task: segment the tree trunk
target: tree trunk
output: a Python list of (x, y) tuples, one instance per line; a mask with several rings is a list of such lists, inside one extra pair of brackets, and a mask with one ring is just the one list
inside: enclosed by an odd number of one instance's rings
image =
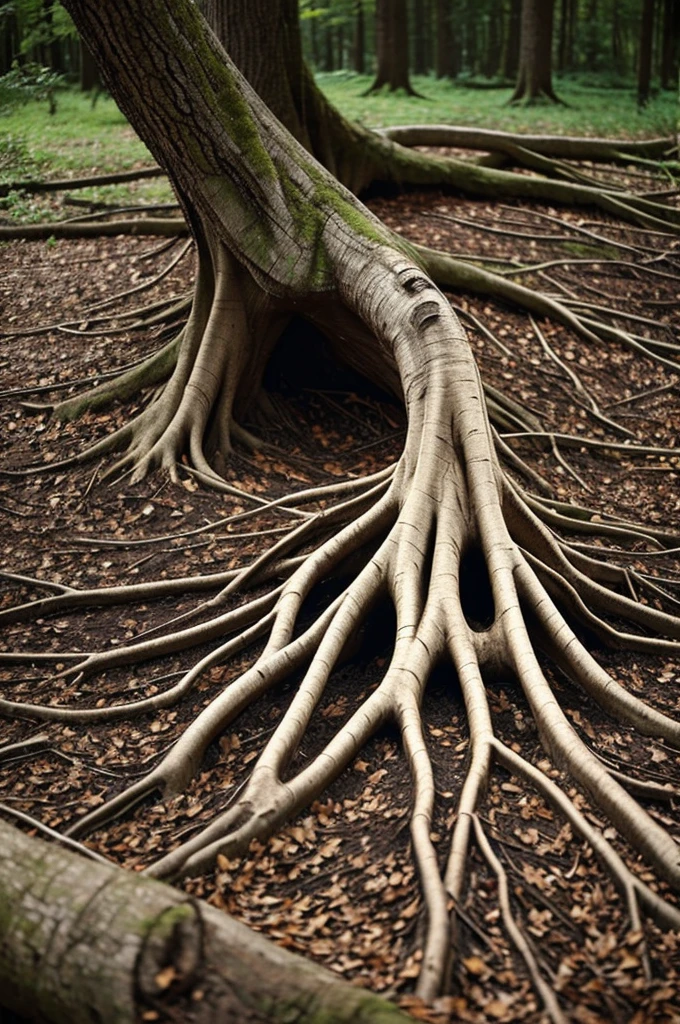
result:
[(80, 40), (80, 89), (85, 92), (89, 92), (100, 88), (101, 84), (99, 72), (95, 61), (87, 46)]
[(560, 20), (558, 50), (558, 69), (561, 73), (574, 67), (574, 46), (576, 22), (578, 14), (578, 5), (577, 0), (561, 0), (560, 9)]
[(479, 12), (476, 0), (465, 0), (464, 19), (463, 27), (465, 42), (465, 52), (463, 64), (464, 68), (473, 75), (478, 72), (478, 16)]
[(4, 74), (10, 71), (14, 60), (18, 56), (20, 43), (16, 10), (10, 5), (3, 10), (0, 20), (0, 74)]
[(584, 62), (586, 70), (591, 71), (595, 71), (599, 69), (599, 58), (600, 54), (599, 49), (600, 44), (599, 33), (599, 17), (598, 0), (589, 0), (585, 15), (585, 28), (583, 49), (584, 55)]
[(358, 74), (365, 74), (365, 22), (364, 15), (363, 0), (355, 0), (355, 8), (353, 40), (352, 51), (352, 62), (353, 70)]
[(649, 100), (651, 84), (652, 60), (655, 8), (655, 0), (643, 0), (640, 33), (640, 42), (638, 68), (637, 101), (640, 107), (645, 106)]
[(53, 1024), (137, 1024), (145, 1011), (196, 1024), (211, 1024), (220, 1021), (242, 1024), (273, 1024), (293, 1019), (300, 1024), (324, 1021), (406, 1024), (409, 1019), (388, 1003), (341, 980), (329, 972), (275, 946), (222, 912), (167, 885), (32, 839), (0, 820), (0, 1020), (8, 1009)]
[(610, 46), (612, 67), (617, 74), (622, 75), (625, 69), (625, 62), (620, 12), (617, 4), (615, 4), (612, 11), (611, 20), (611, 25)]
[(554, 0), (522, 0), (520, 55), (517, 83), (510, 102), (519, 102), (532, 103), (539, 99), (544, 98), (554, 102), (559, 102), (552, 88), (552, 44)]
[(455, 58), (456, 51), (454, 41), (452, 23), (451, 0), (436, 0), (435, 19), (436, 28), (435, 73), (437, 78), (454, 78), (458, 71), (458, 67)]
[(415, 74), (422, 75), (428, 74), (432, 67), (431, 52), (431, 12), (430, 0), (419, 0), (413, 5), (410, 17), (410, 24), (415, 27), (411, 34), (413, 39), (413, 69)]
[(310, 21), (309, 31), (310, 35), (310, 45), (313, 67), (317, 70), (320, 66), (320, 62), (318, 38), (318, 28), (316, 19), (313, 17)]
[(678, 86), (678, 54), (680, 46), (680, 2), (676, 0), (664, 0), (660, 75), (662, 88), (675, 90)]
[[(200, 7), (208, 23), (239, 69), (264, 102), (295, 137), (311, 149), (311, 144), (301, 117), (302, 103), (300, 73), (303, 63), (297, 0), (227, 0), (201, 0)], [(326, 31), (326, 40), (331, 38)]]
[(489, 79), (495, 77), (500, 72), (502, 38), (502, 0), (495, 0), (490, 12), (487, 24), (488, 28), (485, 48), (484, 73)]
[(516, 77), (519, 65), (520, 30), (521, 22), (521, 10), (522, 0), (509, 0), (509, 6), (504, 37), (501, 65), (501, 74), (503, 78), (512, 80)]
[(345, 37), (344, 28), (341, 24), (336, 27), (336, 37), (337, 57), (336, 68), (342, 70), (345, 65)]
[(376, 24), (377, 64), (376, 77), (368, 92), (374, 92), (386, 87), (390, 92), (402, 89), (409, 95), (417, 95), (410, 82), (409, 73), (409, 50), (408, 9), (407, 0), (376, 0)]
[(323, 27), (324, 47), (324, 61), (323, 70), (327, 72), (331, 72), (335, 70), (334, 27), (327, 25)]

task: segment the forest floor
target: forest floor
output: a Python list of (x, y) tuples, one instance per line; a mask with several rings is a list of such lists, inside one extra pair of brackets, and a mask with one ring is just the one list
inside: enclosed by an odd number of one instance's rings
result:
[[(21, 407), (22, 400), (52, 400), (139, 358), (158, 342), (158, 335), (120, 331), (114, 318), (106, 335), (89, 334), (88, 306), (153, 279), (185, 243), (117, 237), (77, 241), (13, 242), (2, 246), (2, 319), (0, 345), (0, 467), (20, 469), (41, 460), (56, 464), (48, 473), (0, 477), (0, 569), (55, 584), (91, 587), (218, 571), (249, 560), (291, 522), (284, 512), (269, 510), (224, 526), (221, 520), (254, 507), (248, 500), (201, 489), (187, 472), (178, 486), (157, 475), (141, 483), (102, 481), (103, 464), (58, 467), (58, 462), (123, 422), (132, 405), (121, 406), (66, 424)], [(394, 733), (384, 728), (328, 792), (282, 832), (238, 862), (220, 858), (215, 872), (185, 882), (184, 886), (272, 939), (396, 1000), (421, 1020), (541, 1022), (544, 1018), (524, 969), (500, 927), (496, 880), (479, 854), (472, 852), (451, 995), (426, 1009), (411, 994), (421, 955), (424, 914), (409, 849), (409, 772)], [(625, 908), (592, 852), (544, 803), (499, 769), (480, 811), (509, 877), (514, 908), (568, 1014), (574, 1021), (680, 1021), (680, 937), (646, 927), (653, 978), (642, 971), (640, 935), (630, 933)], [(399, 404), (353, 375), (337, 369), (309, 328), (294, 323), (281, 343), (266, 383), (280, 411), (280, 422), (253, 426), (278, 452), (236, 454), (227, 473), (229, 481), (254, 496), (276, 496), (294, 488), (377, 470), (399, 457), (405, 425)], [(179, 706), (152, 714), (105, 724), (37, 724), (28, 719), (0, 720), (0, 745), (43, 736), (34, 749), (0, 763), (1, 813), (22, 812), (54, 829), (62, 830), (156, 762), (200, 708), (254, 657), (249, 649), (239, 660), (211, 669)], [(680, 278), (657, 277), (634, 265), (614, 267), (609, 252), (539, 240), (553, 231), (535, 206), (504, 207), (433, 192), (372, 201), (374, 212), (410, 239), (450, 251), (537, 262), (572, 259), (547, 272), (591, 300), (656, 320), (676, 339)], [(89, 836), (84, 843), (129, 869), (139, 870), (204, 824), (232, 796), (293, 693), (288, 684), (253, 707), (211, 746), (201, 771), (182, 797), (145, 800), (132, 815)], [(451, 301), (489, 326), (506, 351), (466, 321), (485, 381), (530, 406), (548, 430), (601, 439), (603, 430), (574, 398), (567, 375), (547, 353), (527, 316), (496, 302), (460, 293)], [(561, 465), (547, 443), (511, 442), (565, 502), (585, 503), (599, 511), (680, 529), (680, 458), (637, 458), (564, 447)], [(551, 349), (584, 380), (600, 405), (645, 442), (677, 447), (680, 424), (680, 382), (665, 370), (615, 344), (590, 346), (556, 323), (539, 322)], [(185, 599), (83, 611), (10, 626), (2, 638), (3, 648), (62, 652), (104, 649), (128, 641), (200, 601), (189, 594)], [(201, 651), (167, 657), (161, 665), (115, 670), (80, 683), (56, 675), (65, 664), (0, 666), (3, 696), (37, 703), (99, 706), (157, 693)], [(425, 711), (438, 794), (435, 844), (444, 860), (467, 754), (468, 734), (460, 693), (450, 670), (440, 670), (428, 689)], [(620, 725), (554, 673), (551, 679), (573, 724), (612, 765), (646, 781), (678, 782), (680, 756)], [(299, 757), (311, 757), (377, 682), (391, 650), (391, 616), (380, 610), (333, 679)], [(672, 660), (598, 650), (597, 660), (656, 706), (680, 714), (680, 665)], [(535, 764), (545, 758), (532, 719), (509, 678), (492, 693), (496, 720), (506, 742), (533, 743)], [(162, 281), (126, 302), (141, 305), (189, 289), (195, 267), (189, 252)], [(607, 219), (574, 209), (562, 219), (590, 223), (625, 245), (640, 235)], [(649, 554), (649, 544), (633, 543), (630, 562), (672, 574), (673, 556)], [(40, 593), (30, 582), (0, 580), (0, 608)], [(649, 809), (680, 841), (680, 800), (649, 804)], [(490, 233), (483, 226), (534, 234), (534, 240)], [(637, 860), (610, 828), (608, 834), (631, 864)]]

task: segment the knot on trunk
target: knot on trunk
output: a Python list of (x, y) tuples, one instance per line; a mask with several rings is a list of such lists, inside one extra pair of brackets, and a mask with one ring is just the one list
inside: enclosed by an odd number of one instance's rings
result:
[(143, 939), (136, 966), (136, 983), (137, 991), (143, 1000), (155, 1002), (167, 996), (176, 996), (193, 986), (203, 957), (203, 924), (198, 906), (191, 901), (165, 908), (150, 924)]
[(435, 301), (424, 301), (417, 306), (411, 315), (410, 320), (413, 327), (419, 331), (424, 329), (440, 318), (440, 311), (439, 304)]

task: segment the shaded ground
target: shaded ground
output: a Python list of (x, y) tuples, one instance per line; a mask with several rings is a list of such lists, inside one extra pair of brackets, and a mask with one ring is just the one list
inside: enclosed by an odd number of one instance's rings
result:
[[(74, 380), (96, 378), (147, 353), (161, 337), (115, 331), (92, 338), (83, 307), (153, 278), (180, 249), (139, 237), (76, 242), (14, 243), (3, 247), (3, 331), (74, 320), (75, 327), (0, 338), (2, 466), (19, 468), (43, 459), (56, 463), (48, 474), (0, 478), (1, 568), (56, 583), (87, 587), (217, 571), (249, 559), (291, 520), (271, 510), (221, 527), (220, 520), (254, 507), (248, 500), (201, 490), (187, 473), (180, 488), (157, 476), (141, 484), (102, 482), (100, 465), (59, 468), (56, 462), (122, 422), (130, 407), (89, 415), (74, 425), (54, 423), (46, 413), (21, 411), (19, 387), (34, 401), (68, 393)], [(360, 759), (295, 823), (241, 861), (220, 860), (216, 872), (184, 885), (269, 936), (358, 982), (397, 998), (423, 1020), (542, 1021), (528, 978), (500, 927), (495, 880), (480, 856), (473, 854), (452, 994), (427, 1011), (409, 995), (420, 957), (423, 915), (408, 844), (409, 777), (395, 737), (386, 729), (371, 742)], [(545, 804), (499, 770), (481, 811), (508, 874), (515, 910), (573, 1020), (680, 1021), (680, 938), (647, 928), (653, 979), (643, 977), (640, 935), (630, 934), (624, 907), (591, 853)], [(268, 380), (281, 418), (252, 426), (281, 453), (237, 454), (230, 469), (231, 483), (254, 495), (276, 496), (296, 487), (377, 469), (398, 458), (404, 431), (401, 410), (388, 396), (310, 354), (320, 347), (304, 326), (292, 325)], [(414, 240), (450, 250), (534, 262), (572, 260), (542, 271), (565, 289), (658, 323), (635, 322), (638, 331), (676, 342), (680, 280), (621, 250), (573, 238), (559, 243), (516, 234), (556, 234), (556, 228), (519, 203), (508, 209), (432, 193), (371, 204), (382, 219)], [(21, 811), (59, 831), (152, 764), (240, 665), (213, 667), (178, 707), (131, 721), (84, 726), (2, 720), (0, 745), (44, 735), (44, 745), (0, 762), (0, 797), (5, 811)], [(256, 705), (210, 748), (203, 770), (180, 798), (144, 802), (128, 820), (113, 823), (88, 838), (87, 844), (135, 871), (199, 828), (234, 792), (293, 691), (286, 686)], [(597, 438), (607, 436), (574, 395), (567, 373), (547, 352), (527, 316), (485, 299), (457, 294), (453, 303), (484, 321), (504, 350), (467, 321), (485, 381), (529, 407), (549, 430)], [(550, 482), (559, 498), (677, 529), (680, 525), (680, 466), (676, 457), (593, 456), (586, 448), (560, 448), (561, 464), (547, 443), (517, 440), (511, 444)], [(541, 321), (539, 328), (555, 354), (580, 376), (600, 405), (643, 441), (674, 448), (680, 427), (679, 380), (658, 366), (615, 345), (589, 346), (561, 326)], [(194, 605), (200, 598), (48, 617), (7, 629), (3, 647), (50, 651), (96, 650), (124, 642)], [(93, 707), (156, 693), (196, 657), (191, 652), (138, 668), (114, 670), (82, 682), (57, 678), (47, 666), (0, 667), (4, 697)], [(439, 799), (436, 841), (444, 859), (467, 753), (467, 727), (455, 680), (443, 669), (428, 690), (425, 707)], [(563, 680), (553, 678), (574, 723), (609, 764), (645, 781), (677, 782), (680, 759), (674, 751), (619, 726)], [(390, 618), (380, 610), (334, 677), (300, 757), (310, 757), (377, 682), (390, 648)], [(659, 708), (680, 714), (680, 665), (664, 660), (598, 651), (600, 662)], [(534, 726), (509, 678), (493, 694), (502, 739), (509, 744), (521, 733), (524, 750)], [(139, 306), (189, 288), (194, 263), (188, 254), (159, 285), (125, 301)], [(632, 542), (630, 563), (678, 580), (672, 556), (644, 553), (649, 544)], [(649, 807), (680, 841), (680, 806), (677, 797)], [(639, 245), (642, 234), (598, 218), (593, 228), (623, 245)], [(39, 593), (32, 585), (5, 578), (3, 606)], [(647, 234), (647, 243), (679, 254), (677, 241)], [(576, 225), (595, 218), (575, 210), (564, 217)], [(534, 764), (546, 758), (535, 735)]]

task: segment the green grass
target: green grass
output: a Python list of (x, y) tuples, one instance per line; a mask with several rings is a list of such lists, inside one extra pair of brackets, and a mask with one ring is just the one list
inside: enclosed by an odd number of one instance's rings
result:
[[(363, 98), (372, 78), (344, 72), (318, 75), (316, 79), (330, 100), (349, 118), (371, 126), (413, 123), (451, 123), (526, 132), (640, 137), (671, 134), (677, 119), (677, 99), (673, 93), (659, 94), (642, 113), (637, 110), (633, 88), (589, 87), (573, 79), (556, 80), (556, 89), (568, 106), (505, 107), (509, 89), (473, 89), (429, 77), (413, 77), (413, 83), (425, 100), (387, 93)], [(88, 96), (73, 90), (58, 90), (56, 114), (50, 115), (46, 100), (34, 100), (0, 113), (0, 184), (35, 177), (72, 177), (153, 165), (153, 158), (110, 98), (102, 95), (93, 109)], [(108, 186), (78, 191), (79, 198), (121, 204), (172, 202), (172, 193), (164, 179), (154, 179), (125, 186)], [(65, 212), (54, 195), (34, 196), (15, 192), (0, 201), (0, 212), (23, 221), (62, 218)]]
[[(58, 93), (56, 114), (50, 116), (47, 103), (43, 101), (33, 101), (2, 112), (1, 127), (3, 136), (11, 136), (23, 141), (34, 166), (50, 173), (53, 177), (127, 169), (137, 166), (153, 164), (153, 159), (144, 145), (129, 126), (113, 100), (106, 96), (100, 97), (93, 110), (89, 96), (74, 91), (66, 90)], [(4, 167), (5, 176), (12, 169)]]
[[(57, 97), (57, 111), (51, 116), (46, 101), (30, 101), (0, 114), (0, 183), (16, 182), (30, 178), (65, 178), (91, 175), (155, 165), (154, 159), (128, 123), (112, 99), (104, 95), (99, 98), (93, 109), (88, 95), (69, 90), (60, 90)], [(173, 201), (173, 193), (164, 178), (126, 184), (77, 190), (79, 198), (124, 205)], [(0, 212), (24, 222), (60, 218), (65, 215), (51, 194), (33, 196), (22, 193), (12, 193), (0, 202)], [(78, 212), (73, 208), (66, 215), (74, 215)]]
[(675, 130), (678, 114), (677, 94), (670, 92), (659, 93), (641, 113), (637, 108), (634, 89), (587, 86), (571, 79), (555, 80), (556, 93), (568, 106), (543, 103), (530, 107), (505, 105), (511, 94), (511, 89), (466, 88), (446, 80), (413, 76), (412, 85), (426, 98), (420, 99), (398, 94), (383, 93), (368, 97), (361, 95), (372, 83), (372, 78), (343, 72), (318, 74), (315, 79), (331, 102), (349, 118), (371, 127), (401, 124), (446, 123), (522, 132), (618, 137), (651, 137), (670, 134)]

